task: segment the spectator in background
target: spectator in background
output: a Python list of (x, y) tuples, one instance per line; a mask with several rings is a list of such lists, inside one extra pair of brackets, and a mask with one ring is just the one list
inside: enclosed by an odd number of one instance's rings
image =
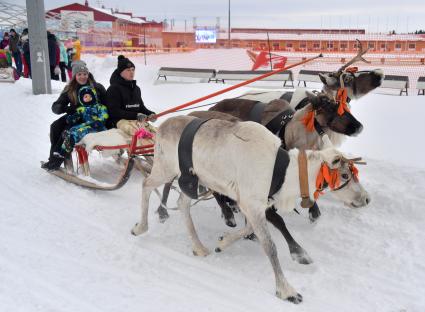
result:
[(24, 59), (23, 57), (24, 69), (24, 76), (27, 77), (31, 77), (31, 68), (30, 51), (28, 34), (28, 30), (29, 29), (25, 28), (22, 33), (21, 37), (23, 53)]
[(75, 53), (74, 52), (73, 44), (71, 39), (69, 39), (65, 41), (65, 44), (68, 61), (67, 66), (69, 79), (71, 80), (72, 78), (72, 65), (73, 57)]
[(1, 42), (0, 43), (0, 49), (7, 49), (5, 48), (9, 49), (9, 37), (10, 39), (8, 32), (5, 32), (3, 36), (3, 38)]
[(56, 37), (56, 36), (48, 31), (47, 32), (48, 47), (49, 55), (50, 69), (51, 79), (55, 80), (59, 80), (60, 68), (59, 69), (60, 55), (60, 49), (57, 42)]
[(73, 43), (74, 51), (75, 55), (74, 53), (73, 60), (71, 61), (79, 61), (81, 58), (81, 43), (79, 39), (77, 37), (76, 39)]
[(65, 46), (63, 40), (59, 41), (60, 55), (60, 60), (59, 65), (61, 73), (61, 80), (62, 82), (66, 82), (67, 80), (66, 75), (66, 71), (68, 67), (68, 57)]
[(10, 37), (9, 40), (9, 48), (11, 52), (14, 59), (17, 71), (19, 75), (22, 75), (22, 64), (21, 53), (19, 49), (20, 42), (20, 38), (19, 36), (13, 28), (9, 32)]

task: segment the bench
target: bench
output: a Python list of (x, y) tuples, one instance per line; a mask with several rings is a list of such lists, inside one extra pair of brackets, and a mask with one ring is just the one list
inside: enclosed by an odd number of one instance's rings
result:
[(425, 95), (425, 77), (419, 77), (418, 79), (416, 88), (418, 89), (418, 95)]
[(330, 73), (326, 71), (305, 70), (304, 70), (300, 70), (299, 74), (298, 75), (298, 87), (302, 81), (304, 83), (304, 87), (307, 87), (306, 82), (322, 83), (321, 79), (320, 81), (319, 73)]
[[(216, 83), (220, 81), (224, 84), (226, 80), (243, 80), (243, 81), (255, 78), (259, 76), (271, 72), (269, 71), (238, 71), (222, 70), (218, 70), (214, 78), (209, 81), (215, 81)], [(293, 88), (294, 87), (293, 80), (293, 75), (292, 71), (288, 70), (272, 75), (260, 80), (261, 81), (279, 81), (283, 82), (283, 86), (285, 87), (287, 82), (291, 82)]]
[(385, 77), (380, 87), (383, 88), (399, 89), (400, 91), (400, 95), (401, 97), (402, 93), (406, 93), (407, 96), (408, 94), (409, 82), (409, 78), (408, 76), (390, 75), (385, 75)]
[(161, 67), (158, 72), (158, 76), (157, 80), (162, 77), (163, 78), (167, 81), (167, 76), (187, 77), (194, 78), (209, 78), (208, 82), (214, 77), (216, 73), (216, 69), (208, 69), (186, 68), (181, 68), (165, 67)]

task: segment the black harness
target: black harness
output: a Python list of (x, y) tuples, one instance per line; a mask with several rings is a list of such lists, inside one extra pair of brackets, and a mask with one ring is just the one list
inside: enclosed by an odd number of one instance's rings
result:
[(272, 179), (270, 188), (268, 196), (271, 199), (273, 195), (279, 191), (285, 181), (286, 171), (289, 164), (289, 156), (287, 151), (280, 147), (277, 152), (277, 154), (274, 166)]
[(179, 166), (181, 173), (181, 175), (178, 180), (178, 183), (182, 191), (188, 196), (193, 199), (198, 199), (198, 184), (199, 180), (194, 172), (193, 167), (193, 141), (196, 133), (202, 125), (210, 119), (195, 118), (185, 127), (180, 138), (178, 146), (178, 152)]
[[(193, 199), (198, 199), (198, 186), (199, 180), (194, 171), (193, 166), (193, 160), (192, 156), (193, 150), (193, 141), (196, 133), (203, 124), (210, 119), (194, 118), (183, 130), (178, 146), (179, 167), (182, 175), (178, 178), (178, 183), (182, 191), (188, 196)], [(285, 181), (286, 171), (289, 164), (289, 155), (283, 148), (279, 148), (277, 152), (276, 158), (273, 170), (273, 174), (268, 197), (270, 198), (278, 191), (279, 191)]]
[[(293, 118), (294, 112), (291, 108), (286, 110), (279, 113), (270, 121), (264, 126), (273, 133), (278, 135), (282, 141), (282, 146), (285, 150), (286, 146), (284, 140), (284, 135), (286, 126), (289, 121)], [(259, 101), (259, 102), (255, 103), (251, 110), (249, 114), (249, 121), (255, 121), (253, 122), (261, 123), (262, 114), (267, 105), (267, 104), (263, 103)]]

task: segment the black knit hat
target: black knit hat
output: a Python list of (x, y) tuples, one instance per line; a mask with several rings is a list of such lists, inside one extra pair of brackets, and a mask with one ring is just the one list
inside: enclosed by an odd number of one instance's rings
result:
[(118, 58), (118, 64), (117, 69), (119, 73), (120, 73), (126, 69), (129, 68), (135, 68), (134, 62), (133, 64), (128, 58), (127, 58), (122, 55), (119, 55)]

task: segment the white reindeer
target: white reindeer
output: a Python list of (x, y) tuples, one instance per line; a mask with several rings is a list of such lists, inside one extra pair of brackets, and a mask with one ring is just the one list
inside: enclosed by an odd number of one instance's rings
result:
[[(193, 143), (193, 170), (199, 179), (199, 183), (235, 200), (248, 221), (247, 227), (233, 235), (225, 237), (221, 243), (222, 247), (253, 230), (260, 242), (271, 263), (275, 276), (277, 297), (299, 304), (303, 299), (285, 279), (279, 261), (275, 245), (268, 230), (265, 214), (265, 210), (272, 205), (282, 214), (294, 209), (296, 199), (300, 196), (299, 171), (297, 159), (299, 150), (286, 152), (290, 159), (283, 185), (269, 200), (268, 196), (277, 153), (281, 143), (279, 139), (264, 127), (254, 122), (241, 122), (237, 123), (214, 119), (202, 125), (196, 134)], [(143, 181), (141, 221), (132, 228), (133, 235), (139, 235), (148, 231), (148, 211), (150, 194), (156, 188), (180, 175), (178, 152), (178, 144), (184, 128), (195, 117), (187, 116), (180, 116), (167, 119), (159, 128), (156, 137), (154, 163), (151, 174)], [(332, 148), (320, 151), (307, 151), (309, 196), (313, 199), (315, 188), (316, 176), (323, 163), (334, 169), (348, 166), (341, 153)], [(192, 243), (193, 253), (198, 256), (206, 256), (210, 252), (199, 239), (190, 214), (190, 198), (182, 192), (178, 202), (179, 208), (183, 214)], [(346, 198), (346, 202), (358, 201), (362, 194), (351, 193), (352, 198)]]

